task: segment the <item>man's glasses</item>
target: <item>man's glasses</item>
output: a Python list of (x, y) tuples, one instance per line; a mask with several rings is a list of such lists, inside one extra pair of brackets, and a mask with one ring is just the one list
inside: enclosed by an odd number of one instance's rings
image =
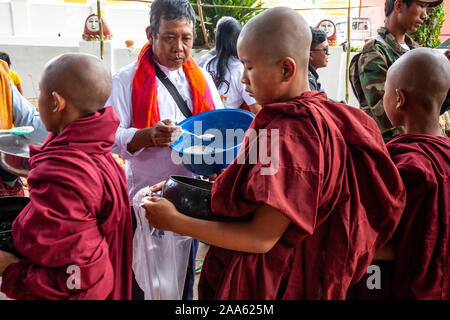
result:
[(329, 47), (325, 47), (327, 48), (319, 49), (312, 49), (309, 51), (322, 51), (327, 55), (329, 55)]

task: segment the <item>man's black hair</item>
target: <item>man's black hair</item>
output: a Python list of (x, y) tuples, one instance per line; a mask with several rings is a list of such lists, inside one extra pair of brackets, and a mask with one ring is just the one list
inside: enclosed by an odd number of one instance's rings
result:
[(312, 35), (312, 40), (310, 49), (315, 49), (315, 48), (318, 44), (323, 43), (326, 39), (327, 41), (327, 33), (322, 30), (317, 28), (311, 27), (310, 28)]
[[(385, 3), (385, 16), (387, 17), (392, 13), (394, 9), (394, 5), (396, 0), (386, 0)], [(409, 7), (412, 3), (415, 0), (400, 0), (403, 2)]]
[(193, 23), (193, 32), (195, 38), (195, 21), (196, 23), (195, 13), (191, 5), (188, 0), (157, 0), (152, 3), (151, 7), (150, 16), (150, 28), (152, 33), (155, 38), (159, 30), (160, 22), (162, 18), (166, 20), (185, 19)]
[(10, 68), (11, 63), (10, 58), (8, 54), (4, 52), (0, 52), (0, 60), (1, 60), (5, 61), (8, 65)]

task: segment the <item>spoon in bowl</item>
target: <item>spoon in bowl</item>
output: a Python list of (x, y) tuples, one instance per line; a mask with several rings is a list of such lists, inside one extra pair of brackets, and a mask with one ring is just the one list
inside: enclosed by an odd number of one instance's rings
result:
[(183, 132), (194, 136), (201, 140), (206, 141), (210, 141), (214, 139), (215, 137), (214, 135), (210, 134), (197, 135), (191, 132), (187, 131), (180, 127), (179, 127)]
[(21, 135), (28, 134), (34, 131), (34, 128), (31, 126), (23, 126), (21, 127), (17, 127), (9, 129), (1, 130), (0, 129), (0, 133), (8, 133), (12, 134)]

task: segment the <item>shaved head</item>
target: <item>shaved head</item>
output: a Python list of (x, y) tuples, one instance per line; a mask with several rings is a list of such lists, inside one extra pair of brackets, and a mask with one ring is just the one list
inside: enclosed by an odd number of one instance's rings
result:
[(417, 48), (406, 53), (393, 64), (389, 69), (387, 75), (387, 79), (391, 88), (403, 90), (408, 96), (417, 101), (425, 108), (435, 105), (441, 107), (445, 99), (450, 86), (450, 63), (444, 54), (429, 48)]
[(274, 63), (286, 57), (290, 57), (294, 59), (299, 69), (307, 70), (312, 35), (308, 25), (302, 16), (292, 9), (283, 7), (277, 7), (266, 10), (249, 21), (243, 28), (238, 41), (243, 42), (257, 50), (264, 55), (269, 63)]
[(88, 114), (102, 109), (110, 94), (112, 85), (111, 74), (100, 59), (92, 55), (76, 53), (68, 53), (57, 57), (48, 62), (45, 67), (41, 82), (46, 91), (45, 94), (50, 95), (55, 91), (62, 96), (76, 108), (82, 114)]

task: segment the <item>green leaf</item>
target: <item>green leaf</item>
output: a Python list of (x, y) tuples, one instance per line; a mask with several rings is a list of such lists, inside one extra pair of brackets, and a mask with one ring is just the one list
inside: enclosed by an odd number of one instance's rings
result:
[[(238, 20), (240, 23), (244, 24), (253, 17), (262, 12), (262, 0), (202, 0), (202, 4), (223, 5), (238, 6), (249, 7), (247, 8), (233, 8), (211, 7), (202, 7), (205, 26), (208, 36), (208, 41), (212, 44), (214, 42), (215, 30), (218, 20), (224, 16), (231, 16)], [(200, 19), (198, 16), (197, 0), (190, 0), (190, 3), (195, 4), (193, 7), (196, 14), (196, 19), (197, 23), (196, 28), (197, 38), (196, 36), (195, 46), (202, 46), (205, 44), (203, 34), (201, 27)]]

